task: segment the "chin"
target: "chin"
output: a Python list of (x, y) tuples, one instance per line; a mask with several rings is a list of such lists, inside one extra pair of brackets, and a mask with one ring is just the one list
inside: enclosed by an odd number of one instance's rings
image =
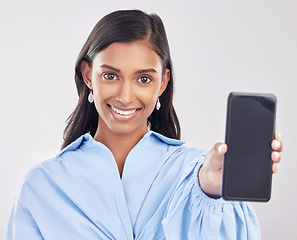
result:
[(121, 134), (121, 135), (125, 134), (130, 134), (138, 132), (140, 133), (148, 131), (147, 130), (147, 126), (145, 126), (145, 127), (141, 125), (137, 127), (133, 126), (132, 126), (129, 124), (116, 124), (114, 125), (110, 125), (109, 127), (110, 131), (116, 134)]

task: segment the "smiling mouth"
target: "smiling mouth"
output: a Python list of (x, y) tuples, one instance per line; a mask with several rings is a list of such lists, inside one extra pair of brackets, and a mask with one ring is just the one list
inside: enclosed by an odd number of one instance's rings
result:
[(128, 109), (127, 110), (119, 109), (117, 108), (112, 105), (108, 105), (109, 108), (116, 113), (124, 116), (129, 116), (135, 113), (136, 111), (140, 110), (140, 108)]

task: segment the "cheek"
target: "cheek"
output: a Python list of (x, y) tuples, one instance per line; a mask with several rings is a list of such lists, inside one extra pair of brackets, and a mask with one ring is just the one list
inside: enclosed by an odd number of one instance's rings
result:
[(95, 101), (97, 101), (99, 103), (108, 99), (115, 95), (117, 91), (116, 87), (112, 85), (100, 84), (94, 84), (93, 87), (93, 92)]
[(94, 104), (97, 111), (100, 116), (103, 117), (106, 113), (107, 107), (106, 109), (105, 101), (112, 97), (114, 89), (103, 84), (100, 84), (96, 83), (98, 84), (93, 84), (93, 88)]
[(144, 104), (148, 106), (154, 106), (156, 101), (158, 97), (158, 92), (159, 94), (158, 88), (154, 87), (156, 88), (144, 89), (143, 88), (139, 97), (143, 103)]

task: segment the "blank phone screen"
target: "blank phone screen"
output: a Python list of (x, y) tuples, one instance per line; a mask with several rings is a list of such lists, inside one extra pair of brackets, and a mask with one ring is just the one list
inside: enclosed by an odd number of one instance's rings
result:
[(228, 150), (224, 158), (223, 181), (223, 185), (222, 196), (227, 200), (258, 201), (269, 201), (271, 192), (272, 164), (271, 155), (271, 142), (274, 138), (275, 111), (276, 105), (276, 99), (274, 95), (270, 94), (253, 94), (231, 93), (228, 99), (227, 119), (226, 130), (226, 143), (228, 146)]

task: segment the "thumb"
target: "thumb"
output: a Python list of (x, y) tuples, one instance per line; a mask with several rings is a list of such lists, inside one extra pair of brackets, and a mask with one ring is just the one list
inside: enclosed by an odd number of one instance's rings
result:
[(224, 143), (216, 143), (213, 148), (212, 148), (208, 154), (205, 159), (205, 164), (207, 164), (211, 171), (216, 171), (222, 169), (223, 163), (223, 157), (224, 155), (227, 151), (227, 145)]

